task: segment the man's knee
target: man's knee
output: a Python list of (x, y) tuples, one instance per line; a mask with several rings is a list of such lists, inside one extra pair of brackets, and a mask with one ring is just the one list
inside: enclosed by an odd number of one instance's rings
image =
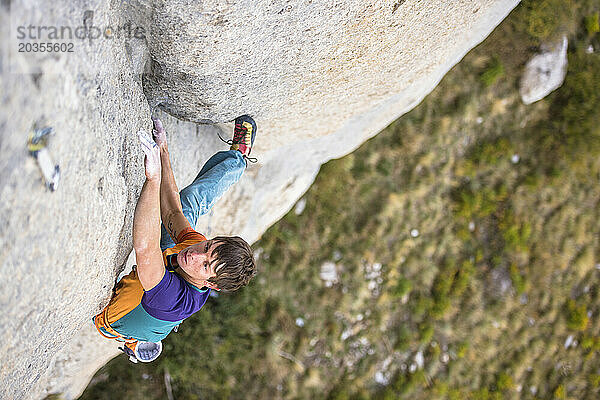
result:
[(206, 196), (204, 191), (199, 191), (197, 187), (189, 186), (180, 191), (180, 198), (181, 204), (183, 208), (189, 207), (193, 208), (200, 207), (206, 202)]

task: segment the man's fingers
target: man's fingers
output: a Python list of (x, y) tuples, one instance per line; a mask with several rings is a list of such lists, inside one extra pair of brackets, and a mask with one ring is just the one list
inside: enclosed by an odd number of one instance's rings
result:
[(152, 116), (152, 122), (153, 120), (155, 130), (159, 133), (163, 131), (164, 131), (164, 129), (162, 123), (159, 118)]
[(146, 155), (151, 155), (153, 150), (158, 147), (156, 143), (145, 136), (145, 134), (141, 131), (137, 133), (142, 147), (142, 149)]
[(146, 137), (142, 130), (138, 132), (138, 137), (142, 146), (147, 146), (149, 141)]
[(150, 145), (151, 148), (153, 143), (149, 138), (147, 138), (143, 131), (139, 131), (138, 133), (138, 137), (139, 137), (141, 143), (144, 144)]
[(150, 179), (160, 178), (161, 170), (160, 172), (161, 167), (160, 152), (158, 145), (146, 135), (143, 131), (139, 131), (138, 136), (142, 149), (145, 155), (144, 160), (145, 173), (147, 178)]

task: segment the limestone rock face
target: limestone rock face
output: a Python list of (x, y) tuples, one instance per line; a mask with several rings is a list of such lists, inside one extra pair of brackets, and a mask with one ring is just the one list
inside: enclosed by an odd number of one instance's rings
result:
[(565, 35), (560, 42), (545, 47), (542, 53), (538, 54), (527, 62), (523, 75), (520, 82), (520, 94), (524, 104), (530, 104), (542, 99), (562, 85), (567, 71), (567, 53), (568, 41)]
[[(105, 2), (98, 0), (45, 2), (26, 0), (0, 4), (2, 39), (0, 58), (0, 155), (0, 248), (1, 252), (0, 331), (2, 335), (0, 378), (3, 399), (41, 398), (50, 393), (63, 392), (66, 399), (79, 395), (96, 369), (117, 353), (116, 344), (97, 335), (90, 319), (107, 304), (118, 273), (135, 261), (130, 257), (133, 210), (143, 181), (143, 156), (137, 141), (137, 131), (150, 132), (152, 108), (162, 117), (167, 130), (175, 175), (181, 188), (188, 184), (209, 156), (226, 148), (215, 135), (229, 136), (233, 118), (245, 112), (254, 115), (260, 129), (253, 155), (260, 159), (197, 225), (197, 229), (209, 236), (236, 233), (253, 243), (269, 225), (279, 219), (308, 188), (322, 163), (348, 153), (419, 102), (465, 53), (489, 34), (519, 0), (413, 0), (373, 1), (343, 0), (323, 2), (184, 0)], [(56, 192), (45, 189), (36, 161), (27, 153), (27, 137), (34, 125), (55, 127), (47, 148), (63, 174)], [(65, 37), (58, 42), (74, 44), (74, 51), (18, 52), (19, 43), (47, 41), (49, 31), (27, 31), (28, 25), (68, 27), (90, 32), (99, 26), (100, 37)]]

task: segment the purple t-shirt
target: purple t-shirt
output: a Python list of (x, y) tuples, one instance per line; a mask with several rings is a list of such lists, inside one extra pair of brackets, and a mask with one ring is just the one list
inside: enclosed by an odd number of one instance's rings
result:
[(144, 292), (141, 302), (142, 307), (152, 316), (164, 321), (179, 321), (189, 317), (200, 309), (209, 297), (210, 289), (201, 290), (186, 281), (177, 274), (166, 270), (162, 280), (154, 287), (148, 291)]

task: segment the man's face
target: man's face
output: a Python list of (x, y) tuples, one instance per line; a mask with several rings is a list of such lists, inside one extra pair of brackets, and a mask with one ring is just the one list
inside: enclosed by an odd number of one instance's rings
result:
[(216, 255), (213, 253), (218, 244), (212, 240), (207, 240), (188, 247), (179, 252), (177, 256), (177, 263), (187, 274), (197, 281), (207, 281), (209, 278), (217, 276), (215, 269), (217, 265), (216, 260)]

